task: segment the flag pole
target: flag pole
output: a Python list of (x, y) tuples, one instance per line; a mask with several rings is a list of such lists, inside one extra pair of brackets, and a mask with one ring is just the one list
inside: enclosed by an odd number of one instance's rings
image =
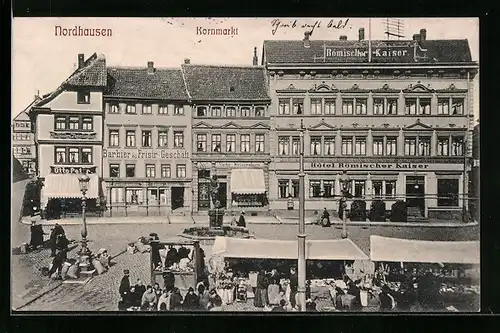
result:
[(371, 18), (369, 18), (368, 36), (368, 62), (371, 63), (372, 52), (371, 47)]

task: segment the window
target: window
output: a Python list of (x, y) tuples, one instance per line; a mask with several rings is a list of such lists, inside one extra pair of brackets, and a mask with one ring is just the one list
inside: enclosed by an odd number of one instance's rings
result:
[(136, 143), (135, 130), (127, 130), (126, 133), (126, 147), (135, 147), (136, 145)]
[(236, 140), (236, 135), (234, 134), (227, 134), (226, 137), (226, 152), (235, 152)]
[(396, 193), (396, 181), (385, 181), (385, 196), (388, 197), (395, 197)]
[(451, 156), (463, 156), (464, 154), (464, 141), (463, 137), (452, 137), (452, 143)]
[(356, 137), (355, 140), (355, 155), (365, 155), (366, 153), (366, 138), (360, 138)]
[(354, 180), (354, 197), (363, 197), (365, 194), (365, 181), (363, 180)]
[(56, 163), (66, 163), (66, 149), (64, 148), (59, 147), (57, 148), (56, 149)]
[(354, 100), (352, 99), (343, 99), (342, 104), (342, 114), (347, 115), (351, 115), (353, 114), (353, 110)]
[(386, 155), (389, 156), (393, 156), (397, 155), (397, 137), (387, 137), (386, 140)]
[(120, 177), (120, 165), (118, 164), (110, 164), (109, 167), (109, 176), (112, 177)]
[(206, 152), (207, 150), (207, 135), (205, 134), (197, 134), (197, 151), (200, 152)]
[(77, 91), (77, 103), (80, 104), (86, 104), (90, 103), (90, 92)]
[(321, 197), (321, 181), (319, 180), (310, 180), (309, 183), (309, 197), (314, 198)]
[(126, 177), (135, 177), (135, 164), (126, 164)]
[(304, 108), (303, 105), (303, 99), (293, 99), (293, 114), (296, 115), (302, 115), (303, 113)]
[(240, 145), (240, 152), (250, 152), (250, 135), (248, 134), (242, 134), (240, 137), (241, 140)]
[(77, 148), (69, 148), (69, 163), (79, 163), (79, 149)]
[(168, 106), (166, 105), (159, 105), (158, 112), (158, 114), (167, 115), (168, 113)]
[(81, 151), (81, 155), (82, 163), (89, 164), (93, 163), (92, 162), (92, 148), (82, 148)]
[(449, 154), (449, 137), (438, 137), (438, 141), (437, 154), (439, 156), (448, 156)]
[(184, 135), (183, 131), (174, 131), (174, 148), (183, 148), (184, 146)]
[(449, 98), (445, 98), (447, 99), (438, 99), (438, 115), (449, 115), (449, 108), (450, 102)]
[(342, 155), (352, 155), (353, 153), (353, 138), (351, 137), (342, 137)]
[(184, 115), (184, 110), (183, 106), (177, 105), (174, 108), (174, 115)]
[(418, 154), (420, 156), (430, 156), (430, 149), (431, 141), (430, 137), (419, 137), (418, 140), (418, 147), (419, 145)]
[(404, 149), (405, 155), (411, 156), (415, 156), (416, 154), (416, 138), (405, 138), (404, 143)]
[(335, 137), (331, 136), (328, 136), (324, 137), (324, 154), (327, 155), (334, 155), (335, 153)]
[(136, 106), (133, 104), (128, 104), (126, 108), (126, 113), (129, 114), (136, 114)]
[(145, 114), (152, 114), (152, 105), (150, 104), (145, 104), (144, 106), (143, 104), (142, 113)]
[(299, 180), (295, 179), (292, 179), (292, 193), (291, 193), (293, 198), (298, 198), (299, 196)]
[(408, 115), (416, 115), (417, 101), (416, 99), (406, 99), (405, 102), (405, 114)]
[(420, 99), (419, 100), (419, 110), (418, 114), (421, 115), (430, 115), (431, 113), (431, 99), (429, 98), (422, 98)]
[(66, 118), (64, 117), (56, 117), (56, 129), (61, 130), (65, 130), (66, 128)]
[(179, 178), (185, 178), (186, 176), (186, 166), (185, 164), (181, 164), (176, 166), (176, 177)]
[(289, 137), (278, 137), (278, 155), (289, 155)]
[(152, 132), (149, 130), (143, 130), (142, 133), (142, 146), (145, 147), (151, 147), (152, 143)]
[(283, 100), (279, 100), (279, 105), (278, 114), (281, 115), (289, 115), (290, 113), (290, 104), (289, 100), (285, 99)]
[(291, 154), (294, 155), (299, 155), (300, 153), (300, 137), (292, 137), (292, 149)]
[(373, 155), (380, 156), (380, 155), (384, 155), (383, 149), (384, 143), (383, 137), (373, 137)]
[(279, 198), (288, 198), (289, 194), (289, 181), (287, 180), (278, 180), (278, 186)]
[(381, 196), (383, 195), (382, 190), (383, 185), (383, 181), (375, 180), (373, 182), (372, 180), (373, 194), (376, 196)]
[(383, 115), (385, 114), (384, 109), (385, 100), (382, 98), (374, 98), (373, 103), (374, 107), (373, 114), (376, 115)]
[(218, 107), (213, 106), (212, 108), (211, 106), (211, 116), (214, 117), (221, 117), (221, 109), (222, 111), (221, 107), (216, 106)]
[(171, 176), (171, 169), (170, 165), (164, 164), (162, 164), (161, 167), (160, 172), (161, 170), (161, 178), (170, 178)]
[(85, 130), (89, 130), (89, 131), (93, 129), (93, 118), (91, 117), (83, 117), (82, 120), (82, 129)]
[(437, 186), (438, 198), (437, 202), (438, 206), (458, 206), (458, 197), (459, 183), (458, 179), (437, 179)]
[(452, 105), (451, 109), (452, 111), (452, 115), (463, 115), (464, 113), (464, 99), (462, 98), (452, 98)]
[(159, 130), (158, 133), (158, 146), (159, 148), (163, 148), (167, 147), (168, 143), (168, 131), (166, 130)]
[(110, 113), (119, 113), (119, 105), (117, 103), (114, 103), (110, 104)]
[(397, 106), (398, 102), (397, 99), (387, 99), (387, 115), (396, 115), (397, 113)]
[(146, 164), (145, 168), (146, 172), (146, 177), (149, 178), (155, 178), (155, 173), (156, 169), (154, 164)]
[(256, 134), (255, 137), (255, 151), (258, 152), (264, 152), (265, 136), (264, 134)]
[(266, 108), (258, 106), (260, 107), (255, 107), (255, 116), (258, 117), (264, 117), (265, 115), (265, 109)]
[(69, 117), (69, 129), (73, 130), (77, 130), (79, 129), (79, 125), (80, 119), (79, 117)]
[(331, 99), (325, 99), (324, 106), (324, 114), (327, 115), (334, 115), (335, 113), (335, 100)]
[(321, 105), (321, 99), (311, 99), (311, 115), (320, 115), (322, 114)]
[(367, 113), (367, 100), (365, 99), (356, 99), (356, 114), (359, 115), (366, 115)]
[(226, 117), (235, 117), (236, 115), (236, 111), (235, 107), (226, 107)]
[(211, 136), (212, 150), (214, 152), (221, 152), (221, 134), (214, 134)]
[(311, 155), (321, 155), (321, 137), (317, 136), (312, 136), (311, 139)]
[(333, 180), (325, 180), (323, 181), (323, 185), (324, 197), (330, 198), (328, 197), (334, 197), (335, 195), (334, 189), (335, 189)]
[(248, 107), (242, 107), (240, 108), (241, 116), (242, 117), (250, 117), (250, 108)]

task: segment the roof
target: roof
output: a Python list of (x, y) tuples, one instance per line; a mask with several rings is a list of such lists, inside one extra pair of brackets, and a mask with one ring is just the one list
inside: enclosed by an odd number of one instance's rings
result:
[[(305, 48), (303, 40), (265, 40), (263, 50), (263, 61), (268, 64), (289, 63), (368, 63), (368, 41), (346, 40), (348, 41), (332, 40), (309, 40), (310, 48)], [(373, 55), (371, 61), (373, 63), (468, 63), (472, 62), (468, 40), (463, 40), (429, 40), (421, 41), (420, 46), (414, 40), (386, 41), (375, 40), (371, 42)], [(326, 56), (324, 49), (325, 45), (328, 49), (339, 51), (346, 50), (351, 52), (357, 50), (366, 52), (364, 56), (360, 56), (360, 52), (355, 56), (344, 54), (341, 56)], [(407, 50), (408, 56), (391, 57), (387, 56), (378, 56), (377, 50)], [(416, 51), (417, 58), (413, 58)]]
[[(222, 237), (216, 237), (212, 253), (214, 255), (220, 255), (229, 258), (244, 258), (267, 259), (288, 259), (297, 260), (297, 241), (289, 241), (258, 239), (245, 239)], [(342, 239), (338, 240), (312, 240), (306, 242), (306, 258), (312, 260), (366, 260), (369, 258), (349, 239)]]
[(429, 241), (413, 240), (383, 237), (372, 235), (370, 238), (370, 258), (372, 261), (391, 262), (408, 262), (431, 263), (447, 263), (470, 264), (479, 264), (480, 260), (480, 247), (478, 241)]
[(107, 72), (108, 74), (108, 89), (105, 95), (109, 97), (135, 97), (149, 99), (176, 100), (188, 100), (188, 96), (182, 75), (181, 70), (172, 68), (166, 69), (155, 69), (153, 74), (148, 74), (147, 68), (115, 67), (109, 67)]
[(32, 102), (22, 111), (12, 120), (14, 121), (18, 121), (18, 120), (22, 121), (26, 121), (30, 120), (29, 115), (29, 113), (30, 109), (40, 101), (43, 99), (38, 95), (35, 95), (35, 96)]
[(183, 64), (182, 68), (187, 88), (192, 100), (266, 100), (270, 100), (267, 90), (267, 86), (266, 79), (263, 67), (233, 66), (199, 65), (189, 64)]

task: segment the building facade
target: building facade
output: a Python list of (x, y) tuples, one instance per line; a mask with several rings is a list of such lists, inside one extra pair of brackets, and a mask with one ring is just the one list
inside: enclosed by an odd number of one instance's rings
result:
[(33, 102), (24, 110), (15, 117), (12, 124), (12, 148), (14, 157), (21, 163), (24, 172), (30, 177), (35, 176), (37, 172), (36, 161), (36, 151), (34, 133), (33, 133), (31, 120), (28, 113), (32, 106), (39, 102), (41, 97), (35, 96)]
[(310, 40), (308, 33), (302, 41), (265, 41), (262, 62), (267, 71), (272, 102), (270, 111), (271, 121), (270, 143), (271, 157), (269, 189), (271, 210), (286, 209), (291, 201), (298, 208), (299, 130), (302, 120), (304, 125), (306, 204), (308, 210), (337, 209), (341, 191), (340, 180), (343, 172), (347, 173), (349, 193), (366, 201), (368, 210), (373, 199), (385, 200), (387, 211), (397, 199), (407, 200), (409, 211), (424, 217), (436, 217), (462, 213), (468, 184), (466, 167), (470, 152), (473, 88), (472, 81), (478, 69), (477, 63), (472, 62), (468, 42), (464, 40), (428, 40), (424, 29), (411, 40), (395, 41), (364, 41), (364, 29), (360, 29), (359, 40), (349, 41), (344, 37), (336, 41)]
[(104, 95), (103, 175), (107, 209), (106, 214), (110, 216), (155, 216), (191, 212), (192, 207), (191, 136), (191, 108), (182, 75), (181, 69), (165, 69), (155, 68), (153, 62), (149, 62), (146, 68), (108, 67), (108, 86)]
[(78, 177), (82, 174), (87, 174), (90, 179), (87, 194), (87, 206), (89, 213), (95, 212), (99, 213), (102, 194), (101, 184), (103, 92), (106, 86), (106, 61), (104, 56), (95, 54), (84, 61), (84, 54), (78, 54), (78, 69), (53, 92), (43, 97), (31, 110), (30, 116), (33, 120), (35, 133), (36, 156), (38, 163), (38, 175), (44, 183), (41, 192), (41, 210), (47, 218), (55, 218), (71, 214), (81, 214), (81, 194)]
[(268, 143), (270, 139), (269, 132), (270, 124), (268, 88), (266, 82), (264, 68), (257, 66), (256, 54), (254, 54), (254, 66), (247, 67), (229, 66), (205, 66), (190, 64), (187, 59), (182, 68), (192, 106), (192, 144), (194, 148), (192, 156), (193, 184), (193, 211), (207, 211), (210, 207), (210, 179), (215, 175), (219, 182), (219, 201), (221, 206), (229, 210), (267, 211), (268, 207), (270, 147)]

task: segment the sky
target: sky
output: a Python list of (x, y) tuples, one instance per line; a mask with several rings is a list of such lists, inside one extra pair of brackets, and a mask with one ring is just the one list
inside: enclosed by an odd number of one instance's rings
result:
[[(83, 53), (86, 59), (94, 53), (105, 54), (107, 66), (129, 66), (146, 67), (148, 61), (153, 61), (156, 67), (179, 67), (187, 57), (195, 64), (252, 65), (253, 48), (256, 47), (260, 65), (263, 41), (275, 39), (299, 40), (316, 24), (311, 39), (328, 39), (337, 40), (342, 35), (346, 35), (349, 40), (357, 39), (359, 27), (365, 27), (365, 38), (368, 39), (370, 26), (372, 39), (388, 39), (384, 33), (386, 25), (386, 18), (373, 18), (370, 25), (367, 18), (336, 17), (332, 18), (73, 18), (14, 18), (12, 30), (12, 119), (27, 107), (39, 91), (41, 96), (54, 90), (76, 69), (77, 55)], [(403, 34), (407, 40), (422, 29), (427, 29), (427, 39), (468, 39), (473, 61), (479, 61), (479, 20), (475, 18), (405, 18), (400, 20), (403, 24)], [(56, 36), (55, 31), (57, 26), (69, 29), (76, 27), (112, 29), (112, 37), (63, 36)], [(233, 36), (198, 35), (198, 28), (238, 28), (238, 34)], [(476, 113), (475, 119), (479, 119), (479, 87), (476, 79), (475, 109)], [(276, 19), (289, 27), (276, 27)], [(327, 26), (331, 20), (338, 29)], [(295, 20), (295, 27), (290, 27)]]

